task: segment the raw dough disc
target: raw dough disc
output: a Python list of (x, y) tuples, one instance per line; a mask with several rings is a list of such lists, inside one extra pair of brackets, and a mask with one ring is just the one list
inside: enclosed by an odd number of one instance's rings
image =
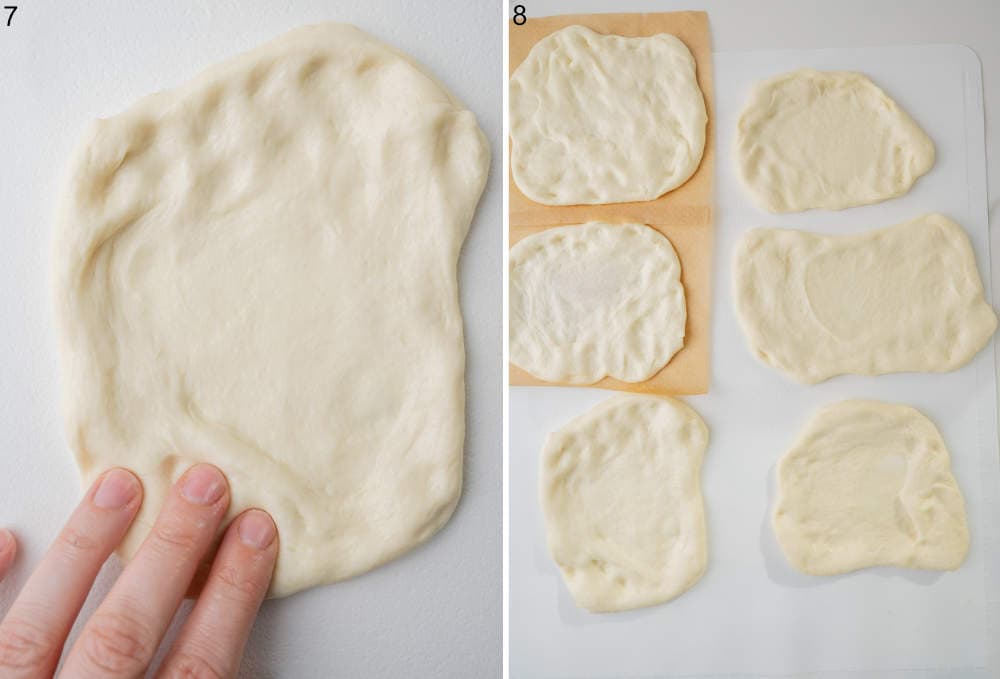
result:
[(773, 517), (776, 537), (793, 567), (811, 575), (832, 575), (880, 565), (940, 570), (954, 570), (963, 563), (970, 542), (963, 497), (951, 472), (948, 450), (934, 424), (913, 407), (870, 401), (842, 401), (819, 410), (778, 467), (778, 496)]
[(684, 403), (667, 397), (627, 394), (610, 398), (547, 437), (542, 454), (541, 496), (549, 548), (576, 603), (593, 612), (618, 611), (663, 603), (685, 592), (703, 575), (707, 562), (706, 529), (700, 483), (701, 466), (709, 431), (700, 416)]
[(532, 201), (549, 205), (597, 204), (652, 200), (686, 182), (699, 166), (704, 149), (707, 119), (704, 99), (696, 79), (696, 63), (685, 44), (668, 33), (643, 38), (602, 35), (582, 26), (571, 26), (554, 32), (537, 43), (510, 78), (511, 169), (516, 186)]
[(277, 596), (354, 576), (408, 551), (435, 533), (450, 517), (461, 491), (464, 421), (464, 352), (456, 277), (457, 256), (485, 181), (489, 149), (473, 115), (410, 59), (349, 25), (327, 24), (300, 29), (209, 70), (179, 89), (147, 97), (122, 114), (93, 124), (73, 161), (56, 229), (55, 271), (66, 425), (85, 483), (112, 464), (133, 468), (145, 483), (145, 502), (123, 548), (129, 556), (144, 538), (172, 482), (194, 461), (213, 462), (227, 474), (232, 488), (231, 516), (252, 505), (272, 513), (280, 530), (280, 554), (271, 594)]
[(738, 122), (736, 150), (738, 164), (744, 183), (757, 205), (772, 212), (791, 212), (819, 208), (835, 210), (882, 201), (906, 193), (917, 179), (931, 169), (935, 159), (934, 144), (915, 121), (865, 75), (854, 72), (799, 70), (757, 83)]
[(655, 375), (684, 344), (686, 307), (679, 260), (669, 240), (656, 230), (644, 225), (593, 223), (547, 229), (519, 241), (510, 251), (510, 361), (541, 380), (589, 385), (609, 375), (626, 382), (641, 382)]
[(843, 373), (870, 375), (904, 371), (937, 372), (951, 371), (967, 363), (989, 340), (997, 325), (996, 314), (986, 302), (971, 245), (962, 227), (940, 214), (929, 214), (901, 224), (853, 235), (827, 236), (792, 230), (754, 229), (737, 246), (734, 261), (735, 299), (741, 323), (754, 356), (804, 383), (815, 383)]

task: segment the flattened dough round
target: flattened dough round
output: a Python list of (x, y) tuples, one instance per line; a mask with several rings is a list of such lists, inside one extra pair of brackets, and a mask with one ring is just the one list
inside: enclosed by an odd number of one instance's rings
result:
[(704, 149), (707, 117), (703, 96), (696, 79), (696, 63), (685, 44), (669, 33), (646, 37), (627, 37), (599, 34), (582, 26), (572, 26), (556, 31), (538, 42), (510, 78), (511, 169), (516, 186), (532, 201), (550, 205), (597, 204), (652, 200), (686, 182), (699, 166)]
[(986, 302), (972, 247), (962, 227), (942, 215), (929, 214), (901, 224), (851, 235), (828, 236), (792, 230), (754, 229), (738, 244), (734, 260), (735, 299), (741, 323), (754, 356), (801, 382), (814, 383), (842, 373), (873, 375), (902, 371), (945, 372), (964, 366), (989, 340), (998, 324), (995, 312)]
[(641, 382), (656, 374), (684, 344), (686, 307), (679, 260), (668, 238), (646, 225), (593, 223), (547, 229), (519, 241), (510, 251), (510, 361), (542, 380), (578, 384), (592, 384), (607, 376), (630, 382)]
[(547, 437), (542, 454), (541, 496), (549, 548), (576, 603), (593, 612), (619, 611), (658, 604), (679, 596), (701, 578), (707, 563), (706, 529), (700, 483), (701, 464), (708, 441), (708, 429), (699, 415), (684, 403), (667, 397), (629, 394), (610, 398)]
[(778, 496), (773, 517), (776, 536), (789, 561), (797, 570), (814, 575), (834, 575), (868, 567), (885, 565), (934, 570), (954, 570), (963, 563), (969, 547), (969, 533), (962, 494), (951, 472), (949, 453), (935, 425), (913, 407), (872, 401), (852, 400), (833, 404), (818, 411), (778, 467)]
[(192, 463), (205, 460), (222, 468), (232, 485), (231, 516), (253, 505), (271, 512), (280, 530), (280, 554), (271, 593), (274, 597), (357, 575), (404, 553), (434, 534), (448, 520), (460, 495), (464, 428), (464, 353), (455, 264), (488, 171), (488, 148), (473, 115), (409, 59), (351, 26), (327, 24), (303, 28), (211, 69), (177, 90), (150, 96), (118, 116), (93, 124), (72, 163), (55, 235), (55, 278), (67, 432), (86, 484), (109, 465), (134, 468), (145, 486), (145, 502), (122, 550), (130, 556), (146, 534), (171, 484)]
[(919, 177), (931, 169), (935, 159), (934, 143), (916, 122), (866, 76), (855, 72), (803, 70), (787, 73), (756, 84), (738, 122), (736, 152), (738, 166), (745, 185), (760, 208), (773, 212), (792, 212), (818, 208), (834, 210), (874, 203), (905, 194)]

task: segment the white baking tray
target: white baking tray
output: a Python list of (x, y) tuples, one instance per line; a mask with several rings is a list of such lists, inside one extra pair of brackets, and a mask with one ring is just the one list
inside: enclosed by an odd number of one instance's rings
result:
[[(620, 614), (591, 615), (575, 607), (547, 551), (538, 499), (538, 456), (545, 434), (612, 394), (592, 389), (512, 388), (510, 398), (510, 677), (810, 676), (827, 677), (997, 677), (1000, 552), (996, 524), (1000, 518), (995, 361), (993, 341), (965, 368), (944, 375), (902, 374), (874, 378), (838, 377), (816, 386), (799, 386), (750, 357), (732, 307), (730, 259), (737, 239), (748, 229), (759, 226), (792, 227), (827, 233), (845, 233), (897, 223), (929, 211), (943, 212), (964, 225), (970, 236), (989, 292), (989, 242), (981, 69), (975, 53), (958, 45), (715, 54), (717, 121), (716, 244), (713, 311), (713, 376), (710, 394), (686, 399), (705, 417), (712, 434), (702, 473), (709, 528), (709, 561), (706, 575), (687, 593), (666, 605)], [(966, 499), (972, 537), (968, 559), (959, 571), (939, 574), (882, 567), (839, 577), (819, 578), (800, 575), (786, 563), (773, 537), (769, 522), (774, 466), (815, 408), (837, 400), (862, 397), (915, 405), (937, 424), (952, 454), (953, 469)], [(813, 212), (776, 216), (754, 208), (735, 174), (731, 150), (736, 120), (751, 86), (757, 79), (802, 67), (864, 71), (918, 121), (937, 144), (937, 164), (906, 196), (882, 204), (836, 212)]]

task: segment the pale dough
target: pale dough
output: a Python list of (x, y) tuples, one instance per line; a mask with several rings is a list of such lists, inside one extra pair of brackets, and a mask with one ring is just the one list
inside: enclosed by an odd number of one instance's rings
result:
[(970, 543), (963, 496), (951, 472), (949, 453), (935, 425), (913, 407), (870, 401), (844, 401), (822, 408), (778, 465), (778, 494), (773, 517), (775, 532), (785, 554), (795, 568), (811, 575), (832, 575), (880, 565), (939, 570), (957, 569), (964, 560)]
[(549, 205), (596, 204), (651, 200), (683, 184), (698, 168), (704, 150), (707, 118), (703, 96), (696, 79), (696, 63), (685, 44), (669, 33), (646, 37), (627, 37), (599, 34), (583, 26), (568, 26), (541, 39), (511, 76), (509, 88), (510, 107), (511, 167), (516, 186), (532, 201)]
[(704, 573), (707, 561), (706, 530), (700, 483), (701, 464), (708, 440), (708, 430), (700, 416), (683, 402), (665, 397), (629, 394), (610, 398), (547, 437), (543, 450), (540, 489), (549, 548), (577, 605), (595, 612), (619, 611), (658, 604), (672, 599), (690, 588)]
[(522, 239), (510, 251), (510, 361), (543, 381), (590, 384), (608, 376), (629, 382), (641, 382), (655, 375), (684, 344), (686, 312), (679, 260), (668, 238), (646, 225), (594, 223), (552, 228)]
[(866, 76), (855, 72), (800, 70), (762, 81), (755, 86), (738, 122), (736, 152), (738, 166), (746, 187), (760, 208), (774, 212), (791, 212), (819, 208), (835, 210), (882, 201), (906, 193), (918, 178), (931, 169), (935, 159), (934, 143), (916, 122)]
[(959, 225), (939, 214), (928, 214), (902, 224), (852, 235), (827, 236), (792, 230), (754, 229), (737, 246), (734, 261), (735, 300), (741, 323), (754, 356), (801, 382), (813, 383), (844, 373), (871, 375), (902, 371), (945, 372), (965, 365), (989, 340), (997, 325), (996, 315), (986, 300), (969, 239)]
[(123, 114), (93, 123), (72, 163), (55, 234), (55, 283), (67, 432), (86, 484), (111, 464), (133, 468), (143, 480), (146, 501), (123, 549), (130, 555), (146, 535), (171, 483), (191, 464), (203, 460), (220, 466), (232, 485), (230, 516), (253, 505), (271, 512), (280, 530), (280, 554), (271, 594), (278, 596), (357, 575), (404, 553), (430, 537), (449, 519), (461, 493), (464, 426), (464, 348), (456, 278), (456, 260), (487, 175), (489, 149), (473, 115), (409, 58), (349, 25), (326, 24), (299, 29), (207, 71), (179, 89), (146, 97)]

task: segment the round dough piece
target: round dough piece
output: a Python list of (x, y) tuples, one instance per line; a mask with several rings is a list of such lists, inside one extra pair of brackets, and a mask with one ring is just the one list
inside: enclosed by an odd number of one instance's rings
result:
[(172, 483), (194, 462), (212, 462), (225, 472), (233, 489), (229, 518), (251, 506), (270, 511), (279, 528), (280, 553), (270, 595), (277, 596), (354, 576), (407, 552), (436, 532), (449, 518), (461, 493), (464, 426), (464, 354), (456, 275), (457, 256), (485, 181), (489, 149), (473, 115), (411, 60), (349, 25), (326, 24), (299, 29), (205, 72), (186, 86), (143, 99), (126, 112), (92, 125), (72, 163), (55, 234), (55, 284), (67, 433), (86, 484), (112, 464), (135, 469), (144, 484), (146, 500), (122, 550), (129, 556), (145, 537)]
[(934, 424), (913, 407), (872, 401), (853, 400), (836, 403), (818, 411), (778, 467), (778, 495), (773, 516), (774, 529), (785, 555), (796, 569), (811, 575), (834, 575), (873, 566), (893, 566), (950, 571), (961, 566), (969, 548), (969, 535), (963, 497), (951, 470), (948, 450)]
[(510, 292), (509, 301), (510, 361), (543, 381), (588, 385), (608, 376), (628, 382), (644, 382), (663, 368), (683, 345), (686, 320), (686, 307), (679, 260), (669, 240), (656, 230), (644, 225), (595, 223), (551, 228), (520, 240), (510, 251)]
[(540, 39), (510, 78), (511, 171), (516, 185), (530, 200), (547, 205), (597, 204), (652, 200), (686, 182), (700, 165), (705, 143), (707, 116), (703, 95), (697, 82), (695, 61), (685, 44), (668, 33), (643, 38), (602, 35), (582, 26), (569, 26)]
[(873, 375), (904, 371), (945, 372), (964, 366), (989, 341), (997, 325), (997, 316), (986, 301), (969, 238), (958, 224), (940, 214), (928, 214), (901, 224), (856, 234), (830, 236), (785, 229), (753, 229), (739, 242), (734, 260), (735, 297), (740, 321), (754, 356), (801, 382), (814, 383), (842, 373)]
[(866, 76), (855, 72), (804, 70), (784, 74), (756, 84), (737, 124), (736, 160), (745, 185), (758, 206), (773, 213), (792, 212), (818, 208), (835, 210), (883, 201), (906, 193), (920, 176), (929, 171), (935, 160), (934, 143), (912, 118)]
[(541, 496), (549, 548), (577, 605), (595, 612), (618, 611), (659, 604), (679, 596), (701, 578), (707, 563), (706, 529), (700, 483), (700, 472), (709, 432), (702, 418), (683, 402), (665, 397), (629, 394), (612, 397), (548, 436), (542, 453)]

